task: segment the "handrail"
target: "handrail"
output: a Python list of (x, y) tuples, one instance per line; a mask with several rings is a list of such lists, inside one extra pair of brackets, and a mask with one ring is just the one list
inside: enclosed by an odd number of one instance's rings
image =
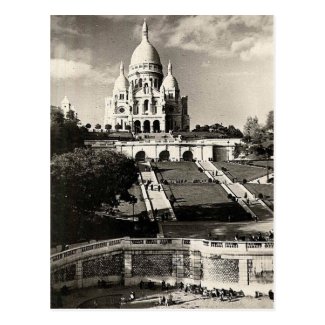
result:
[(175, 244), (173, 245), (185, 247), (197, 246), (230, 249), (241, 250), (258, 249), (256, 248), (265, 249), (273, 249), (274, 243), (273, 241), (254, 241), (250, 242), (246, 241), (221, 241), (201, 239), (185, 238), (135, 238), (123, 237), (125, 238), (112, 239), (79, 246), (62, 252), (51, 255), (51, 261), (54, 262), (79, 253), (83, 254), (93, 250), (102, 249), (117, 245), (121, 245), (131, 247), (135, 245), (140, 245), (145, 246)]

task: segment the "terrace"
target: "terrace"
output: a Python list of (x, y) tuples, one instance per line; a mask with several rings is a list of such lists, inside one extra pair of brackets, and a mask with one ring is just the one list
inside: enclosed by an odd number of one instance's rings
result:
[(244, 179), (248, 182), (257, 178), (267, 175), (267, 170), (266, 168), (254, 166), (237, 164), (238, 163), (217, 162), (213, 162), (213, 163), (217, 168), (221, 170), (221, 169), (226, 168), (225, 174), (231, 179), (235, 181), (242, 182), (243, 182)]
[(166, 180), (172, 183), (185, 183), (189, 182), (193, 183), (206, 182), (208, 181), (208, 177), (204, 173), (199, 171), (197, 166), (192, 162), (158, 162), (151, 165), (158, 167), (159, 171), (157, 173), (157, 177), (159, 181), (162, 179)]
[(201, 183), (186, 183), (184, 184), (175, 184), (163, 185), (168, 199), (173, 194), (176, 200), (174, 206), (174, 210), (177, 220), (201, 220), (236, 221), (249, 220), (251, 219), (238, 203), (234, 202), (228, 198), (226, 193), (219, 184), (211, 183), (199, 184)]

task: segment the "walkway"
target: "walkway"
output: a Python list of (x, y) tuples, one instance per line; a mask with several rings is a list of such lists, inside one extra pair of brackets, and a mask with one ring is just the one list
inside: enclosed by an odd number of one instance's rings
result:
[(203, 161), (199, 162), (196, 162), (197, 166), (202, 168), (207, 176), (212, 179), (217, 181), (221, 184), (232, 184), (232, 183), (231, 179), (227, 177), (223, 171), (219, 169), (215, 166), (209, 161)]
[(148, 187), (144, 186), (147, 196), (150, 201), (154, 219), (155, 215), (155, 211), (157, 211), (157, 219), (161, 219), (163, 215), (169, 216), (172, 220), (176, 220), (174, 212), (168, 199), (167, 198), (161, 183), (159, 183), (154, 172), (151, 168), (150, 163), (145, 163), (148, 167), (148, 171), (141, 171), (141, 176), (144, 184), (150, 183)]

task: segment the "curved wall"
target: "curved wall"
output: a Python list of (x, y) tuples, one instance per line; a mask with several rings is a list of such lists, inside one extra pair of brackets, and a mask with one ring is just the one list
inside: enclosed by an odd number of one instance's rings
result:
[(122, 283), (126, 285), (138, 284), (141, 280), (159, 282), (163, 280), (170, 284), (181, 283), (200, 284), (208, 288), (232, 288), (236, 290), (242, 289), (246, 293), (257, 290), (266, 292), (272, 288), (273, 280), (273, 242), (226, 242), (190, 239), (138, 239), (122, 238), (98, 242), (65, 251), (51, 256), (51, 285), (54, 289), (58, 289), (65, 285), (71, 288), (79, 288), (97, 285), (99, 280), (104, 280), (111, 283)]

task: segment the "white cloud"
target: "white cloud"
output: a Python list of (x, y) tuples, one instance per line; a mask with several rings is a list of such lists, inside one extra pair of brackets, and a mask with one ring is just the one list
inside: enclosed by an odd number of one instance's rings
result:
[(273, 55), (273, 44), (271, 40), (266, 39), (262, 39), (257, 41), (249, 48), (240, 52), (240, 57), (243, 61), (247, 61), (251, 60), (255, 58), (265, 58), (269, 57)]
[(273, 28), (273, 20), (272, 16), (186, 16), (181, 18), (177, 21), (176, 26), (171, 26), (166, 24), (157, 29), (161, 38), (163, 39), (166, 47), (174, 47), (192, 51), (199, 53), (207, 53), (210, 57), (225, 58), (238, 58), (244, 61), (255, 59), (263, 59), (273, 54), (272, 38)]
[(101, 70), (97, 70), (91, 65), (80, 61), (76, 61), (63, 59), (51, 59), (51, 78), (64, 80), (69, 79), (74, 79), (74, 80), (83, 78), (85, 84), (110, 84), (114, 82), (115, 78), (113, 74), (111, 69)]
[(51, 57), (54, 58), (59, 58), (64, 59), (70, 61), (70, 60), (75, 61), (80, 61), (88, 63), (91, 63), (93, 57), (93, 53), (91, 49), (90, 48), (74, 49), (68, 48), (64, 43), (60, 42), (57, 43), (52, 45), (52, 50)]

